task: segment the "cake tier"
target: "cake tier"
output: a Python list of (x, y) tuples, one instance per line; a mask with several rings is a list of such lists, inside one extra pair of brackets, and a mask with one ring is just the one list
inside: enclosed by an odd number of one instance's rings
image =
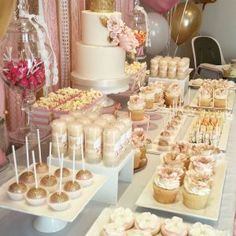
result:
[(112, 12), (108, 13), (102, 12), (104, 13), (98, 12), (93, 12), (89, 10), (85, 10), (83, 11), (82, 12), (82, 41), (84, 44), (98, 46), (114, 46), (109, 42), (108, 38), (109, 36), (108, 29), (101, 23), (101, 18), (105, 17), (110, 18), (112, 15), (112, 17), (116, 17), (121, 19), (121, 13), (119, 12)]
[(86, 45), (81, 43), (82, 42), (77, 42), (77, 58), (76, 67), (74, 72), (79, 75), (79, 77), (86, 79), (93, 80), (101, 80), (108, 79), (125, 78), (125, 73), (124, 69), (125, 67), (125, 52), (122, 48), (118, 47), (102, 47)]

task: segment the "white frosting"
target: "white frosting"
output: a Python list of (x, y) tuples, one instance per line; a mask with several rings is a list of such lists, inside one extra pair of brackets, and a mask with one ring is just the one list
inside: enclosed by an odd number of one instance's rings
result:
[(176, 189), (180, 186), (180, 182), (177, 178), (175, 179), (170, 179), (162, 178), (159, 176), (157, 176), (154, 180), (154, 181), (156, 185), (161, 187), (162, 188), (170, 190)]
[(185, 224), (183, 222), (182, 218), (176, 217), (174, 217), (170, 219), (166, 219), (164, 224), (166, 225), (164, 226), (166, 230), (173, 233), (180, 234), (185, 231), (187, 230), (187, 228)]
[[(213, 157), (207, 156), (209, 157), (200, 157), (196, 156), (198, 157), (192, 157), (191, 159), (193, 167), (193, 169), (197, 171), (197, 172), (201, 172), (208, 175), (213, 175), (214, 160)], [(208, 161), (207, 163), (202, 162), (203, 160)]]
[(159, 227), (160, 222), (159, 218), (155, 215), (150, 213), (151, 212), (145, 212), (141, 214), (137, 216), (136, 216), (135, 220), (136, 224), (137, 225), (139, 229), (143, 230), (147, 231), (145, 230), (152, 231)]
[(189, 236), (216, 236), (216, 232), (215, 231), (213, 227), (212, 229), (212, 227), (208, 225), (202, 224), (200, 222), (196, 222), (198, 223), (193, 224), (190, 229), (189, 232)]
[(115, 223), (114, 222), (103, 226), (103, 229), (105, 233), (104, 235), (120, 236), (123, 235), (121, 236), (125, 236), (125, 230), (124, 226), (120, 225), (121, 224)]
[(108, 17), (106, 18), (114, 17), (120, 19), (121, 19), (121, 13), (119, 12), (111, 12), (107, 13), (103, 12), (93, 12), (89, 10), (85, 10), (83, 11), (82, 12), (81, 20), (82, 36), (82, 41), (83, 43), (88, 45), (103, 46), (112, 46), (112, 45), (108, 40), (109, 33), (107, 27), (103, 26), (100, 19), (102, 17)]
[(131, 110), (143, 110), (145, 106), (145, 102), (138, 103), (134, 104), (136, 103), (132, 103), (128, 102), (128, 109)]
[(210, 186), (209, 181), (197, 180), (197, 177), (195, 177), (199, 174), (192, 171), (188, 171), (185, 176), (184, 185), (185, 189), (190, 193), (191, 193), (202, 196), (209, 195), (210, 193)]
[(72, 72), (72, 76), (76, 78), (94, 80), (117, 79), (126, 78), (124, 69), (125, 67), (125, 51), (120, 47), (102, 47), (86, 45), (81, 43), (82, 42), (77, 42), (76, 46), (77, 54), (75, 69), (76, 70)]
[(121, 225), (129, 224), (133, 222), (134, 220), (134, 216), (132, 211), (128, 208), (116, 208), (111, 215), (110, 218), (112, 222), (115, 222)]

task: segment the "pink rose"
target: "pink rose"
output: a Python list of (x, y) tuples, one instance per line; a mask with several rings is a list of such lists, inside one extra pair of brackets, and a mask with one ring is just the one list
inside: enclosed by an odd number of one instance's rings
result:
[(109, 31), (114, 33), (117, 34), (121, 33), (123, 31), (124, 27), (124, 22), (120, 19), (116, 17), (110, 17), (107, 23), (107, 27)]
[(125, 34), (120, 34), (119, 37), (120, 45), (119, 43), (120, 47), (121, 47), (126, 51), (131, 52), (135, 51), (136, 46), (137, 48), (137, 44), (136, 41), (138, 40), (134, 40), (134, 38), (133, 37), (129, 37), (129, 35)]

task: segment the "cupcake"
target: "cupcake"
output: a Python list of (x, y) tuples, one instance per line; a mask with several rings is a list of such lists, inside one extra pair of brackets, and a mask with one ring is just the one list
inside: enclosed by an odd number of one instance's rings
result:
[(163, 154), (163, 163), (167, 165), (173, 166), (174, 167), (178, 167), (186, 169), (188, 169), (189, 163), (189, 156), (185, 154), (181, 153), (170, 152)]
[(134, 216), (132, 211), (128, 208), (124, 208), (120, 207), (122, 208), (116, 208), (112, 213), (110, 216), (110, 221), (118, 224), (122, 226), (127, 230), (133, 227), (134, 223)]
[(191, 158), (191, 162), (189, 168), (189, 169), (193, 169), (197, 172), (202, 173), (206, 175), (212, 176), (214, 174), (215, 160), (212, 156), (194, 156)]
[(100, 235), (105, 236), (126, 236), (125, 227), (121, 225), (118, 223), (112, 222), (114, 223), (109, 223), (103, 226), (102, 234)]
[(133, 95), (132, 97), (131, 95), (128, 104), (128, 108), (130, 112), (132, 121), (140, 121), (144, 119), (144, 115), (145, 101), (141, 97), (137, 95)]
[(176, 200), (178, 192), (179, 194), (180, 183), (180, 179), (181, 173), (179, 173), (177, 169), (167, 166), (163, 166), (158, 168), (157, 173), (154, 179), (153, 183), (154, 199), (159, 202), (162, 203), (167, 204), (174, 203)]
[(140, 91), (140, 95), (145, 101), (145, 109), (152, 109), (154, 104), (155, 98), (155, 91), (153, 87), (151, 86), (147, 86), (145, 87), (141, 87), (140, 89), (141, 93)]
[(161, 224), (160, 225), (160, 220), (156, 215), (152, 214), (149, 212), (145, 212), (140, 214), (135, 217), (135, 228), (143, 231), (148, 232), (152, 235), (156, 235), (160, 230)]
[(181, 93), (181, 89), (179, 85), (180, 84), (173, 83), (171, 84), (170, 84), (168, 88), (165, 92), (165, 102), (167, 106), (173, 106), (179, 104)]
[(202, 86), (199, 90), (198, 105), (204, 107), (210, 107), (212, 106), (211, 101), (212, 103), (212, 89), (207, 88), (203, 87)]
[(216, 232), (213, 227), (212, 227), (209, 225), (203, 224), (199, 222), (198, 222), (194, 224), (190, 227), (189, 232), (189, 234), (187, 235), (192, 236), (216, 236)]
[(166, 219), (162, 225), (161, 228), (161, 232), (163, 236), (187, 236), (188, 234), (188, 230), (186, 224), (184, 224), (182, 218), (176, 217), (175, 216), (170, 219)]
[(198, 173), (193, 170), (189, 170), (191, 171), (187, 171), (185, 176), (184, 183), (184, 187), (182, 192), (183, 194), (183, 202), (185, 206), (191, 209), (195, 209), (197, 210), (202, 209), (206, 207), (211, 190), (211, 178), (208, 176), (201, 173)]

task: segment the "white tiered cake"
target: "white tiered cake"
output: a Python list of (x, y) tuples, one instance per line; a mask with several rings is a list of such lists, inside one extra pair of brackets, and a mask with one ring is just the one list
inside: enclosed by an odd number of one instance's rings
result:
[(82, 40), (76, 44), (77, 56), (76, 66), (72, 74), (73, 87), (92, 87), (100, 90), (106, 93), (115, 93), (125, 91), (128, 89), (128, 79), (125, 73), (125, 61), (126, 53), (123, 48), (116, 45), (109, 39), (110, 33), (107, 26), (107, 20), (111, 18), (116, 19), (121, 19), (121, 12), (115, 12), (83, 10), (82, 13), (81, 23), (82, 35)]

